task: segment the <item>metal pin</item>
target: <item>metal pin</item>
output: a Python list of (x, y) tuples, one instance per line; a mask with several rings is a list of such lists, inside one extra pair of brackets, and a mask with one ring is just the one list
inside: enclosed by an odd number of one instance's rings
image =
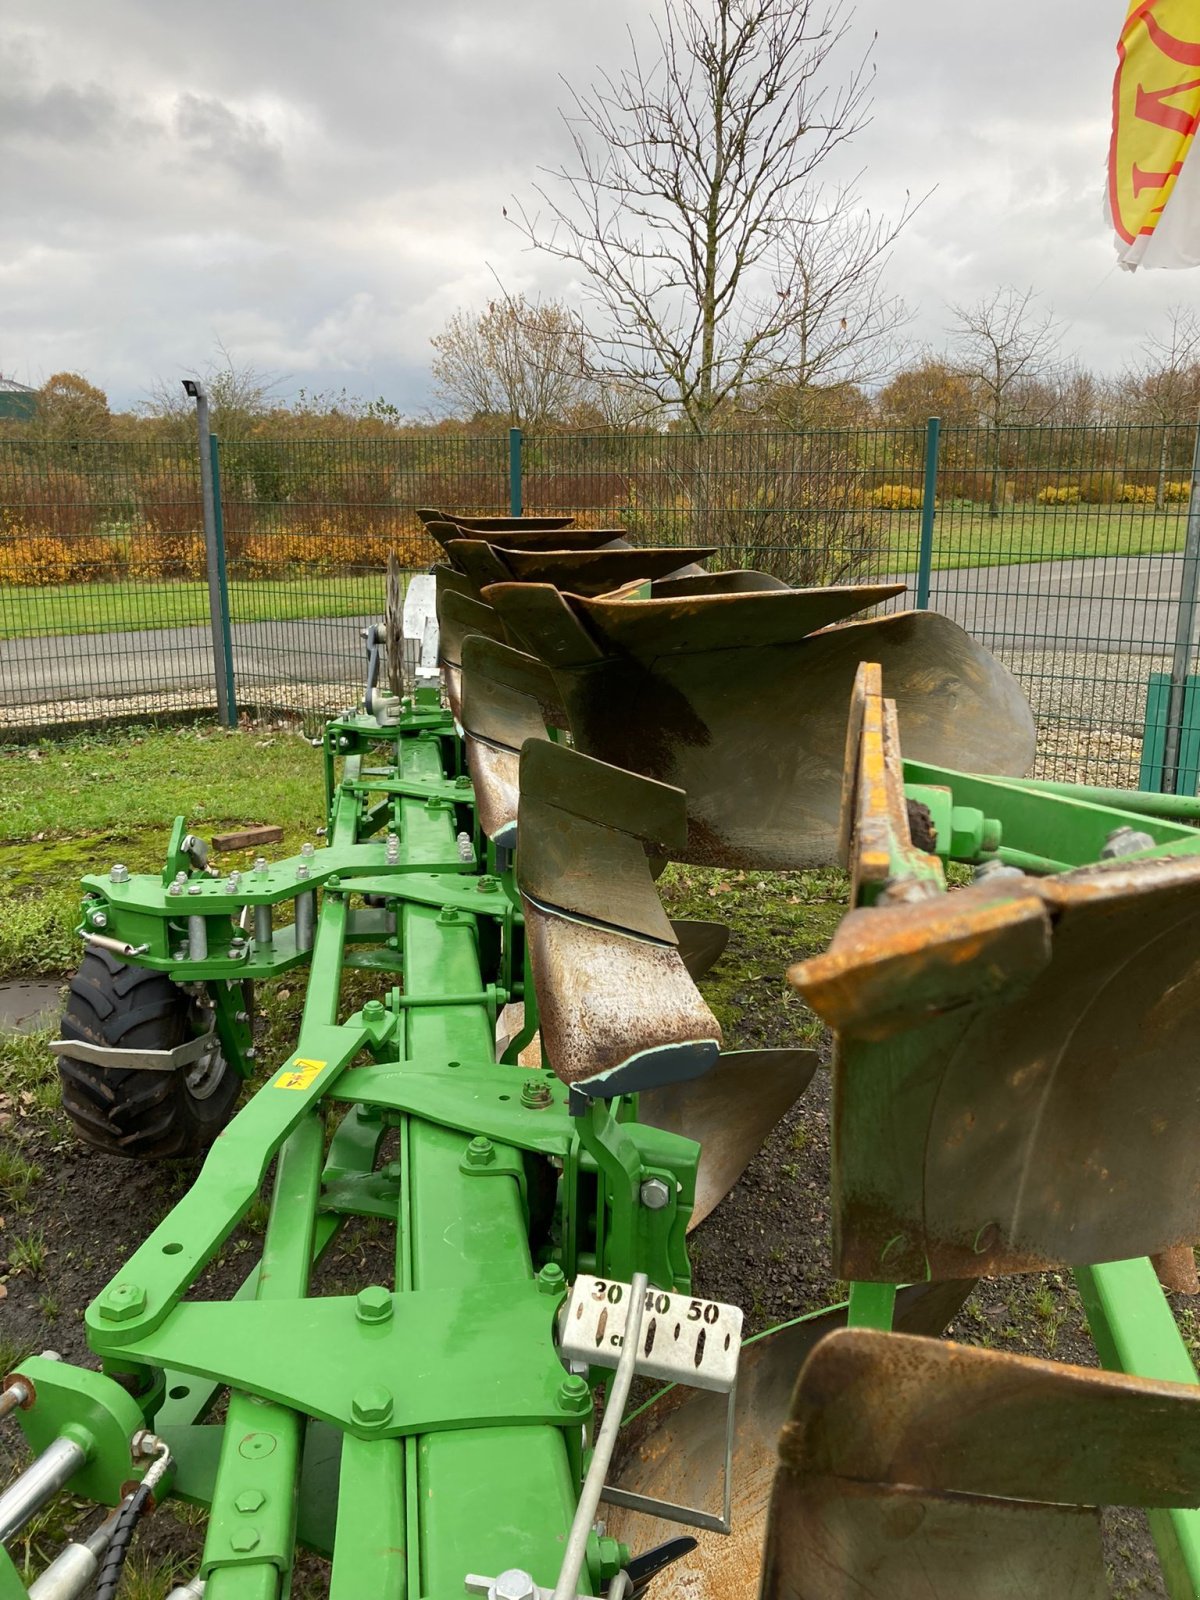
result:
[(203, 961), (207, 959), (208, 952), (207, 919), (201, 915), (189, 915), (187, 920), (188, 926), (188, 957), (194, 961)]
[(298, 895), (295, 901), (295, 946), (297, 951), (308, 951), (313, 947), (314, 939), (315, 909), (315, 891), (310, 889)]
[(272, 916), (272, 907), (268, 904), (259, 904), (254, 907), (254, 938), (256, 946), (266, 947), (271, 945), (273, 941)]
[(85, 1450), (72, 1439), (61, 1436), (51, 1443), (0, 1497), (0, 1544), (4, 1543), (47, 1503), (84, 1464), (87, 1458)]

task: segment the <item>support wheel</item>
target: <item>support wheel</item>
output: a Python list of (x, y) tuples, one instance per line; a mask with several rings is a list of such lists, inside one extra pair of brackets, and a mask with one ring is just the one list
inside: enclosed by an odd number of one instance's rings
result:
[[(58, 1058), (63, 1106), (83, 1141), (108, 1153), (146, 1160), (194, 1156), (204, 1151), (230, 1119), (242, 1083), (238, 1073), (228, 1065), (214, 1039), (213, 1047), (192, 1064), (166, 1072), (100, 1066), (63, 1055)], [(209, 1029), (212, 1012), (162, 973), (124, 963), (107, 951), (90, 948), (72, 982), (61, 1026), (61, 1038), (130, 1049), (171, 1049)]]

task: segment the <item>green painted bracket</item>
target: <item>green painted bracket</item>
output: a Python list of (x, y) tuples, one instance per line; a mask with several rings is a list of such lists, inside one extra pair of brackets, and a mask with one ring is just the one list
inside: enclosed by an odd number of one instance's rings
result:
[(70, 1492), (112, 1506), (121, 1498), (122, 1486), (142, 1475), (131, 1458), (130, 1443), (134, 1433), (146, 1425), (142, 1409), (125, 1389), (104, 1374), (34, 1355), (22, 1363), (16, 1372), (34, 1387), (33, 1405), (17, 1410), (16, 1417), (33, 1452), (40, 1453), (61, 1435), (73, 1439), (85, 1452), (88, 1460), (69, 1482)]
[[(1197, 1383), (1196, 1369), (1150, 1261), (1144, 1258), (1072, 1269), (1102, 1364), (1111, 1371), (1187, 1384)], [(1148, 1517), (1171, 1600), (1195, 1600), (1200, 1593), (1200, 1510), (1149, 1510)]]
[[(553, 1341), (553, 1323), (563, 1295), (545, 1293), (536, 1281), (525, 1280), (461, 1290), (435, 1290), (390, 1294), (369, 1290), (358, 1296), (179, 1304), (166, 1322), (123, 1351), (125, 1359), (234, 1382), (240, 1390), (328, 1422), (366, 1439), (491, 1426), (579, 1423), (582, 1407), (564, 1383), (565, 1375)], [(388, 1399), (371, 1408), (363, 1398), (381, 1389)], [(369, 1320), (364, 1320), (364, 1296), (372, 1295)]]
[[(547, 1155), (565, 1157), (575, 1135), (567, 1109), (567, 1090), (549, 1070), (535, 1075), (525, 1069), (486, 1064), (396, 1061), (353, 1068), (331, 1090), (328, 1098), (404, 1112), (469, 1136), (479, 1134), (498, 1142)], [(522, 1089), (536, 1080), (549, 1091), (550, 1103), (534, 1112), (522, 1102)]]
[[(910, 761), (904, 761), (905, 790), (917, 798), (929, 787), (948, 790), (954, 807), (970, 807), (999, 823), (1002, 838), (998, 849), (968, 859), (997, 859), (1032, 872), (1057, 872), (1097, 862), (1109, 834), (1123, 825), (1147, 833), (1155, 842), (1145, 857), (1200, 853), (1200, 830), (1180, 822), (1119, 808), (1023, 784), (1021, 780), (977, 776)], [(1139, 854), (1121, 859), (1137, 862)]]
[(232, 1232), (257, 1195), (268, 1165), (283, 1143), (369, 1039), (365, 1027), (314, 1025), (303, 1030), (305, 1057), (293, 1056), (234, 1118), (215, 1143), (192, 1187), (132, 1256), (118, 1277), (93, 1301), (85, 1316), (89, 1342), (96, 1354), (116, 1356), (158, 1327)]
[(0, 1600), (28, 1600), (28, 1591), (19, 1576), (10, 1556), (4, 1548), (0, 1546)]

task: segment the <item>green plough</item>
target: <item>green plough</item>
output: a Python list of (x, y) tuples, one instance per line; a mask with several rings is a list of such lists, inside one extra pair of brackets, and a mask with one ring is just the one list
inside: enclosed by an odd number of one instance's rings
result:
[[(64, 1490), (101, 1506), (28, 1593), (114, 1597), (136, 1523), (172, 1496), (208, 1511), (203, 1560), (174, 1600), (275, 1600), (290, 1593), (298, 1547), (329, 1557), (333, 1600), (619, 1600), (649, 1592), (658, 1600), (1092, 1600), (1107, 1593), (1097, 1507), (1146, 1507), (1173, 1600), (1200, 1597), (1200, 1387), (1161, 1284), (1187, 1286), (1200, 1225), (1200, 1082), (1191, 1057), (1200, 1023), (1200, 801), (1033, 783), (1033, 719), (1009, 673), (947, 619), (925, 612), (853, 616), (894, 596), (895, 586), (793, 591), (762, 574), (705, 572), (706, 550), (648, 550), (553, 519), (466, 519), (427, 514), (448, 562), (402, 597), (393, 579), (361, 706), (325, 729), (326, 829), (321, 846), (225, 873), (180, 818), (160, 876), (132, 876), (120, 865), (84, 881), (82, 962), (56, 1043), (66, 1107), (83, 1139), (139, 1159), (208, 1152), (195, 1183), (85, 1313), (97, 1371), (38, 1356), (2, 1379), (0, 1412), (24, 1429), (34, 1460), (0, 1497), (0, 1545)], [(833, 1033), (833, 1266), (849, 1297), (743, 1344), (740, 1309), (693, 1293), (687, 1230), (717, 1205), (820, 1067), (812, 1050), (729, 1051), (695, 981), (722, 954), (726, 929), (668, 919), (654, 883), (667, 861), (790, 870), (841, 860), (850, 868), (853, 900), (829, 950), (788, 975)], [(1075, 1273), (1104, 1371), (969, 1348), (942, 1338), (978, 1279), (1053, 1268)], [(254, 984), (304, 966), (308, 991), (294, 1051), (234, 1110), (255, 1069)], [(392, 1270), (348, 1294), (319, 1293), (315, 1272), (356, 1217), (392, 1229)], [(261, 1256), (233, 1298), (211, 1299), (205, 1273), (266, 1188), (271, 1200)], [(0, 1600), (27, 1593), (0, 1549)], [(971, 884), (948, 893), (948, 864), (973, 868)]]

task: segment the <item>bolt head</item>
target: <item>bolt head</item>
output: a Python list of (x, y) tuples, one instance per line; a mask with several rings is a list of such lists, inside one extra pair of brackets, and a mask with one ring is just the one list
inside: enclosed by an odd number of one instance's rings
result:
[(115, 884), (121, 884), (128, 883), (130, 878), (129, 869), (123, 864), (117, 863), (112, 866), (110, 873), (110, 881)]
[(356, 1297), (356, 1316), (359, 1321), (366, 1323), (380, 1323), (389, 1320), (393, 1314), (393, 1305), (391, 1293), (384, 1286), (372, 1285), (360, 1290)]
[(556, 1263), (551, 1262), (543, 1266), (537, 1276), (537, 1283), (539, 1291), (545, 1294), (551, 1295), (560, 1293), (565, 1287), (565, 1275), (562, 1268)]
[(552, 1095), (548, 1084), (539, 1080), (531, 1080), (522, 1083), (521, 1100), (523, 1105), (530, 1108), (544, 1108), (552, 1104)]
[(364, 1019), (373, 1022), (377, 1022), (381, 1020), (386, 1012), (383, 1002), (377, 999), (367, 1000), (362, 1009)]
[(102, 911), (96, 911), (91, 916), (90, 920), (93, 927), (102, 929), (108, 925), (108, 919), (106, 914)]
[(640, 1189), (640, 1199), (642, 1205), (651, 1210), (657, 1210), (665, 1208), (670, 1202), (670, 1191), (665, 1181), (660, 1178), (649, 1178), (642, 1183)]
[(247, 1553), (254, 1550), (260, 1542), (260, 1536), (257, 1529), (250, 1527), (236, 1529), (231, 1535), (229, 1542), (232, 1550), (239, 1553)]
[(297, 866), (296, 873), (297, 878), (303, 880), (308, 878), (310, 874), (310, 868), (306, 863), (302, 862)]
[(104, 1291), (100, 1298), (99, 1309), (101, 1317), (106, 1321), (121, 1322), (132, 1320), (143, 1313), (147, 1305), (147, 1297), (143, 1288), (135, 1283), (127, 1282), (113, 1285)]
[(268, 862), (265, 856), (260, 855), (255, 858), (254, 865), (255, 872), (260, 875), (266, 875), (268, 870)]
[(327, 888), (334, 890), (340, 888), (340, 876), (334, 873), (327, 881)]
[(252, 1514), (261, 1509), (265, 1503), (265, 1496), (263, 1492), (257, 1489), (247, 1489), (236, 1495), (235, 1506), (238, 1511), (245, 1514)]
[(472, 1166), (487, 1166), (495, 1161), (495, 1151), (491, 1141), (484, 1136), (477, 1136), (469, 1142), (466, 1153), (467, 1163)]
[(168, 894), (174, 896), (180, 896), (183, 892), (183, 888), (181, 883), (174, 881), (168, 887)]
[[(303, 857), (312, 857), (315, 852), (315, 847), (310, 840), (302, 843), (300, 852)], [(323, 832), (325, 830), (318, 830)]]
[(361, 1426), (383, 1426), (391, 1419), (393, 1404), (391, 1393), (381, 1385), (368, 1385), (354, 1394), (352, 1401), (352, 1416), (354, 1421)]
[(536, 1588), (532, 1575), (522, 1569), (508, 1569), (498, 1575), (491, 1587), (492, 1600), (535, 1600)]
[(559, 1392), (560, 1403), (564, 1408), (579, 1413), (591, 1408), (591, 1392), (586, 1378), (580, 1375), (568, 1374), (562, 1381)]
[(1124, 825), (1112, 831), (1107, 837), (1100, 854), (1102, 860), (1115, 859), (1154, 848), (1155, 841), (1147, 832)]
[(202, 892), (202, 886), (198, 884), (193, 884), (188, 886), (186, 893), (191, 896), (199, 896)]

